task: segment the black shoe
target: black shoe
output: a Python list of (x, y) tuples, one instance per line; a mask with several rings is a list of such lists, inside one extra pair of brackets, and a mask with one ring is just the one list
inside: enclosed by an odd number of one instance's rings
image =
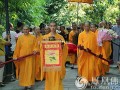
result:
[(71, 64), (71, 69), (74, 69), (74, 64)]
[(1, 82), (0, 85), (0, 87), (4, 87), (6, 85)]
[(86, 87), (87, 88), (91, 88), (91, 84), (89, 82)]
[(73, 66), (72, 64), (71, 69), (74, 69), (74, 65)]
[(40, 82), (42, 80), (35, 80), (35, 82)]
[(71, 67), (71, 69), (74, 69), (74, 67)]
[(99, 75), (98, 80), (102, 80), (102, 76), (100, 76)]

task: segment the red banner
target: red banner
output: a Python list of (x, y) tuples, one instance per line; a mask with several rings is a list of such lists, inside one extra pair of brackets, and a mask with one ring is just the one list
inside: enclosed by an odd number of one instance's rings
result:
[(92, 4), (93, 2), (93, 0), (68, 0), (68, 2), (76, 2), (87, 3)]
[(61, 41), (43, 41), (42, 44), (43, 50), (43, 54), (42, 58), (43, 56), (43, 61), (44, 69), (45, 71), (54, 70), (60, 70), (61, 67), (62, 53)]

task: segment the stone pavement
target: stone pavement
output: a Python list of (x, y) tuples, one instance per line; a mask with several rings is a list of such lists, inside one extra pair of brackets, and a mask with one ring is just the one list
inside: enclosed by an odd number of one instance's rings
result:
[[(66, 75), (66, 76), (64, 80), (63, 81), (64, 86), (64, 90), (81, 90), (79, 89), (75, 86), (75, 81), (77, 74), (77, 69), (66, 68), (66, 72), (67, 70)], [(112, 67), (111, 69), (110, 67), (110, 71), (111, 72), (107, 73), (106, 78), (107, 76), (110, 80), (112, 77), (115, 77), (119, 79), (118, 81), (119, 83), (119, 87), (116, 89), (112, 89), (108, 88), (106, 89), (103, 87), (107, 86), (108, 86), (108, 85), (108, 84), (101, 87), (104, 89), (99, 89), (95, 88), (95, 89), (88, 88), (84, 90), (120, 90), (120, 71), (119, 73), (118, 68), (114, 67)], [(16, 81), (8, 83), (7, 85), (6, 83), (6, 86), (2, 88), (0, 88), (0, 90), (21, 90), (24, 88), (19, 86), (18, 87), (18, 82), (16, 79)], [(41, 82), (36, 82), (34, 88), (34, 90), (44, 90), (44, 83), (46, 82), (43, 81), (39, 81)], [(112, 84), (113, 85), (109, 85), (109, 86), (113, 87), (111, 86), (116, 86)], [(117, 84), (116, 87), (118, 86)]]

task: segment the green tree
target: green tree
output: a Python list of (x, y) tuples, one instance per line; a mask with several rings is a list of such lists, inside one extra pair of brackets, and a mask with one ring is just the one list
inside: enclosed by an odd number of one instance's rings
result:
[[(16, 23), (17, 20), (20, 20), (28, 24), (33, 24), (38, 25), (41, 21), (42, 23), (42, 21), (44, 17), (43, 17), (45, 13), (44, 4), (45, 6), (45, 1), (43, 0), (8, 0), (9, 2), (8, 1), (9, 5), (9, 12), (10, 22), (15, 23)], [(0, 10), (1, 16), (0, 14), (0, 19), (3, 19), (4, 24), (5, 22), (5, 15), (4, 4), (4, 0), (0, 1)]]
[[(78, 19), (80, 23), (81, 22), (88, 20), (92, 22), (98, 23), (99, 22), (104, 19), (108, 21), (115, 22), (115, 18), (119, 15), (120, 15), (120, 1), (118, 0), (94, 0), (94, 3), (90, 5), (89, 4), (85, 4), (79, 3), (79, 7), (77, 3), (70, 3), (65, 1), (67, 0), (8, 0), (9, 2), (9, 10), (10, 22), (11, 22), (15, 25), (18, 20), (24, 21), (22, 22), (29, 24), (38, 25), (42, 22), (48, 23), (52, 20), (56, 21), (59, 25), (62, 24), (68, 25), (72, 23), (73, 22), (77, 22)], [(0, 0), (0, 24), (3, 26), (5, 26), (5, 9), (4, 0)], [(78, 14), (77, 12), (78, 9)]]
[(45, 8), (46, 12), (46, 14), (44, 20), (47, 24), (48, 23), (52, 20), (57, 21), (56, 14), (59, 13), (60, 9), (64, 7), (63, 6), (66, 4), (65, 0), (45, 0), (46, 2)]
[(93, 6), (92, 4), (91, 6), (86, 8), (85, 6), (84, 10), (86, 14), (86, 18), (87, 16), (89, 20), (93, 22), (98, 23), (103, 20), (106, 20), (114, 23), (116, 18), (117, 17), (119, 12), (118, 3), (120, 1), (116, 0), (103, 0), (105, 1), (101, 0), (94, 0)]
[[(94, 3), (92, 4), (87, 4), (79, 3), (79, 6), (78, 3), (69, 2), (61, 8), (59, 12), (54, 14), (55, 15), (53, 15), (56, 20), (61, 24), (61, 23), (64, 24), (68, 25), (72, 23), (73, 22), (77, 22), (77, 17), (78, 19), (78, 21), (81, 22), (85, 22), (86, 20), (89, 21), (96, 23), (98, 23), (102, 20), (106, 20), (111, 22), (114, 23), (115, 23), (115, 20), (118, 15), (120, 15), (119, 12), (120, 14), (119, 0), (94, 0)], [(77, 15), (77, 9), (78, 11), (78, 18)]]

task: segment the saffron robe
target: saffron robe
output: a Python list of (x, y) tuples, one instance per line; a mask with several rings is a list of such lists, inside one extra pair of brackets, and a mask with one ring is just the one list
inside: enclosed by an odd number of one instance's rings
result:
[[(111, 52), (112, 54), (111, 42), (107, 41), (104, 41), (103, 44), (102, 48), (105, 54), (107, 60), (111, 59), (110, 58)], [(105, 70), (103, 71), (108, 72), (109, 72), (109, 64), (108, 63), (104, 63), (103, 61), (103, 65)]]
[[(55, 70), (51, 71), (45, 72), (45, 80), (46, 78), (45, 83), (45, 90), (63, 90), (62, 80), (63, 80), (66, 73), (65, 64), (67, 58), (68, 52), (68, 48), (66, 44), (65, 45), (65, 41), (64, 38), (60, 35), (56, 33), (55, 36), (56, 39), (62, 39), (60, 40), (64, 41), (64, 45), (62, 51), (62, 61), (61, 70), (59, 71), (53, 71)], [(41, 63), (42, 65), (40, 66), (43, 66), (42, 62), (43, 64), (42, 60), (43, 62), (42, 57), (43, 52), (42, 49), (42, 45), (40, 50), (41, 56)], [(48, 39), (51, 35), (51, 33), (48, 34), (43, 36), (43, 39)], [(42, 78), (44, 77), (43, 75)]]
[[(33, 56), (29, 56), (31, 57), (24, 58), (23, 60), (15, 62), (16, 70), (16, 76), (19, 80), (19, 85), (22, 86), (29, 86), (34, 85), (35, 77), (35, 57)], [(35, 38), (34, 36), (29, 34), (28, 35), (24, 35), (24, 34), (20, 36), (19, 35), (17, 42), (14, 53), (13, 58), (18, 58), (22, 56), (29, 55), (27, 54), (32, 54), (33, 52), (34, 51), (38, 49), (36, 48), (35, 47)]]
[[(42, 72), (41, 71), (41, 60), (40, 55), (36, 55), (35, 58), (35, 79), (37, 80), (41, 80), (41, 73), (44, 73)], [(36, 37), (36, 42), (35, 46), (37, 49), (37, 46), (39, 50), (40, 48), (40, 44), (42, 39), (42, 35), (40, 33), (39, 37)]]
[[(96, 60), (95, 56), (92, 55), (87, 52), (86, 52), (82, 50), (78, 50), (78, 63), (77, 61), (78, 65), (78, 75), (84, 77), (89, 81), (92, 81), (92, 77), (93, 78), (97, 77), (96, 71), (96, 67), (97, 63), (96, 65)], [(85, 49), (88, 48), (93, 52), (96, 53), (97, 42), (95, 34), (91, 31), (90, 30), (87, 34), (86, 31), (84, 31), (80, 33), (79, 36), (78, 41), (78, 45), (80, 45), (84, 46)]]
[[(96, 75), (98, 76), (105, 75), (105, 70), (103, 66), (105, 65), (102, 63), (102, 59), (101, 59), (97, 57), (95, 57), (96, 59), (96, 65), (97, 63), (96, 68)], [(96, 54), (99, 55), (100, 55), (100, 54), (104, 56), (105, 59), (106, 56), (102, 54), (105, 54), (101, 52), (104, 52), (101, 46), (98, 46), (98, 42), (97, 45), (96, 50), (97, 48)], [(96, 39), (97, 41), (98, 31), (98, 30), (95, 31)]]
[[(70, 59), (70, 63), (73, 64), (74, 64), (76, 59), (76, 55), (71, 53), (67, 55), (69, 56), (66, 58)], [(69, 42), (73, 43), (73, 36), (75, 35), (75, 31), (72, 30), (69, 34)]]

